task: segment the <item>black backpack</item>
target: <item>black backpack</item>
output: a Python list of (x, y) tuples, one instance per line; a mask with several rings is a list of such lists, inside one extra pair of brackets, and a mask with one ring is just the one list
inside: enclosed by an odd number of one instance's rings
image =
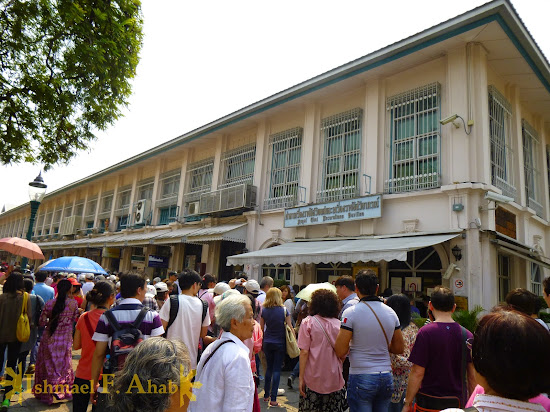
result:
[[(165, 338), (168, 330), (175, 320), (177, 316), (179, 309), (179, 295), (171, 295), (170, 298), (170, 310), (168, 323), (165, 329)], [(201, 300), (203, 306), (202, 311), (202, 315), (201, 326), (205, 318), (207, 313), (208, 307), (208, 303)]]
[(149, 308), (143, 307), (133, 323), (122, 328), (110, 309), (104, 312), (109, 324), (113, 327), (114, 332), (111, 338), (110, 352), (109, 353), (103, 369), (103, 373), (114, 373), (122, 368), (128, 355), (140, 342), (144, 340), (144, 336), (139, 328), (145, 317)]

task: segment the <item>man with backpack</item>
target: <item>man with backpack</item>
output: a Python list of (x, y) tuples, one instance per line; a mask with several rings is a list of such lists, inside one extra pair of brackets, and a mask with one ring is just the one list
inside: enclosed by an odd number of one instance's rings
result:
[(199, 345), (199, 339), (206, 338), (208, 326), (210, 325), (210, 318), (208, 310), (208, 303), (202, 301), (196, 296), (201, 286), (202, 280), (199, 274), (193, 270), (189, 269), (185, 269), (180, 275), (178, 281), (180, 287), (182, 291), (180, 295), (172, 296), (165, 302), (160, 312), (160, 316), (163, 326), (166, 330), (166, 337), (170, 340), (181, 340), (188, 348), (191, 361), (191, 368), (196, 370)]
[(150, 337), (161, 336), (164, 332), (161, 320), (157, 312), (151, 311), (142, 304), (146, 291), (146, 281), (144, 277), (135, 273), (129, 273), (120, 276), (120, 292), (123, 299), (118, 306), (103, 313), (99, 320), (92, 340), (96, 342), (92, 363), (91, 377), (95, 387), (91, 397), (94, 404), (99, 384), (99, 377), (103, 369), (103, 374), (111, 374), (121, 369), (128, 354), (141, 341)]

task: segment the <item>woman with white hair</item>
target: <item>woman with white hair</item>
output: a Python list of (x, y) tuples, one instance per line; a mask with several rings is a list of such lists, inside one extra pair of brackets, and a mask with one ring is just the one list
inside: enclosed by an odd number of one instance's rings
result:
[(232, 295), (223, 299), (217, 304), (215, 312), (217, 323), (224, 331), (219, 339), (209, 345), (202, 355), (197, 368), (196, 381), (201, 383), (201, 387), (195, 390), (196, 400), (190, 404), (190, 411), (239, 411), (248, 412), (252, 411), (255, 388), (251, 368), (248, 347), (242, 342), (252, 337), (254, 329), (253, 312), (249, 297), (242, 295)]

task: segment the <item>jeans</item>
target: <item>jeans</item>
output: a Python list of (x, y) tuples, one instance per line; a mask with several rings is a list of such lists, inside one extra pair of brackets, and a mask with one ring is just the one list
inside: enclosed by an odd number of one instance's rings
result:
[(392, 372), (387, 373), (367, 374), (350, 374), (349, 376), (347, 393), (350, 412), (387, 412), (390, 406), (393, 389), (393, 381)]
[(42, 335), (45, 329), (44, 327), (39, 327), (38, 329), (37, 340), (34, 346), (31, 351), (30, 360), (30, 364), (35, 365), (36, 363), (37, 354)]
[(299, 377), (299, 365), (300, 367), (299, 360), (294, 367), (291, 373), (291, 376), (294, 380), (294, 378)]
[(271, 401), (274, 402), (276, 401), (280, 378), (280, 374), (286, 347), (286, 342), (281, 344), (271, 343), (264, 343), (263, 348), (266, 357), (267, 365), (265, 375), (264, 398), (267, 398), (270, 393), (271, 395)]

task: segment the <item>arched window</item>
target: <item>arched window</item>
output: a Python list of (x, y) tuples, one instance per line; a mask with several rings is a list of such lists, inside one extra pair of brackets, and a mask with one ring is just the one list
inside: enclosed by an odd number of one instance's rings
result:
[(427, 288), (432, 288), (441, 284), (441, 272), (442, 266), (441, 261), (437, 252), (432, 246), (408, 252), (406, 262), (400, 261), (392, 261), (388, 263), (389, 287), (395, 284), (397, 278), (401, 278), (401, 286), (403, 291), (407, 290), (404, 281), (406, 277), (418, 277), (422, 278), (421, 288), (418, 292), (425, 292)]

